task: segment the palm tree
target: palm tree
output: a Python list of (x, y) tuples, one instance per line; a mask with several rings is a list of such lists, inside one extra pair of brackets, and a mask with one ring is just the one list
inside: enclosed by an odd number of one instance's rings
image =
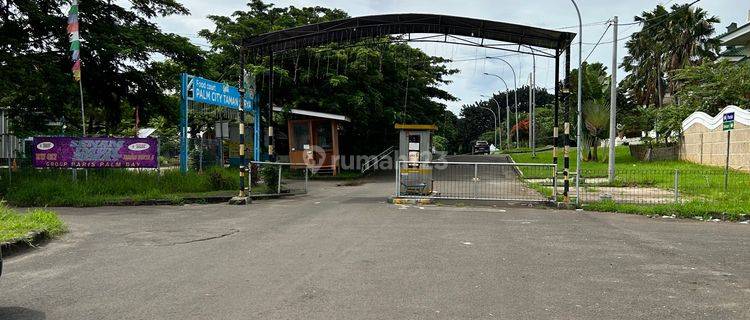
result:
[(641, 15), (634, 18), (636, 22), (642, 22), (642, 29), (634, 34), (626, 44), (628, 54), (623, 59), (622, 67), (629, 73), (623, 80), (623, 84), (635, 100), (642, 105), (649, 105), (653, 103), (660, 107), (665, 95), (665, 86), (670, 92), (674, 92), (676, 84), (668, 81), (667, 75), (672, 71), (691, 65), (698, 65), (705, 61), (716, 59), (719, 49), (718, 40), (710, 38), (715, 31), (713, 25), (721, 21), (715, 16), (709, 16), (708, 12), (700, 8), (694, 8), (686, 4), (681, 5), (673, 5), (668, 11), (664, 6), (659, 5), (651, 11), (644, 11)]
[(585, 127), (585, 135), (586, 145), (591, 148), (588, 153), (587, 160), (598, 161), (598, 155), (597, 148), (600, 141), (608, 131), (609, 121), (610, 105), (602, 99), (595, 100), (587, 100), (582, 107), (582, 115)]

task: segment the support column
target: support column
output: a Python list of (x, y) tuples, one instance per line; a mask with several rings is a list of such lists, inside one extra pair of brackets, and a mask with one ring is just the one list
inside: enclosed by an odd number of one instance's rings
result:
[(570, 138), (569, 139), (570, 131), (570, 110), (569, 106), (570, 88), (570, 65), (571, 57), (570, 46), (566, 47), (565, 60), (565, 74), (563, 92), (565, 96), (564, 103), (565, 107), (564, 112), (564, 132), (563, 137), (564, 141), (563, 180), (564, 178), (563, 187), (564, 204), (569, 204), (570, 199), (569, 194), (570, 183), (569, 178), (569, 169), (570, 163), (569, 154), (570, 148), (569, 144)]
[(268, 123), (268, 161), (275, 162), (274, 147), (273, 120), (272, 121), (273, 111), (273, 101), (274, 73), (273, 69), (274, 65), (274, 58), (273, 51), (271, 47), (269, 47), (269, 78), (268, 101), (267, 119)]
[(188, 76), (185, 72), (180, 75), (181, 79), (181, 89), (180, 112), (180, 154), (179, 158), (180, 164), (180, 172), (183, 174), (187, 173), (188, 169), (188, 141), (187, 137), (188, 117)]
[(238, 129), (239, 133), (239, 155), (240, 159), (239, 170), (239, 193), (238, 197), (242, 198), (247, 196), (245, 188), (245, 173), (246, 169), (245, 148), (245, 85), (244, 81), (245, 75), (245, 69), (244, 50), (240, 49), (240, 70), (238, 90), (240, 95), (239, 112), (239, 125)]
[(553, 160), (553, 164), (557, 164), (558, 162), (557, 150), (558, 146), (558, 138), (559, 116), (558, 118), (559, 110), (559, 96), (560, 92), (559, 87), (559, 70), (560, 72), (559, 64), (559, 60), (560, 50), (556, 48), (555, 57), (555, 96), (554, 105), (555, 103), (554, 112), (553, 137), (552, 138), (553, 150), (552, 148)]

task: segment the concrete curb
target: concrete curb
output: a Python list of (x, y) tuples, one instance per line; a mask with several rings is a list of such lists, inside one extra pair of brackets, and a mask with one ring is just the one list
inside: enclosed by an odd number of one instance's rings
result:
[(30, 231), (25, 237), (12, 240), (0, 243), (0, 247), (2, 250), (3, 257), (8, 257), (22, 253), (38, 247), (46, 243), (51, 239), (47, 231)]
[(434, 199), (424, 198), (411, 198), (393, 197), (389, 197), (388, 202), (392, 204), (405, 205), (427, 205), (432, 204), (434, 203)]

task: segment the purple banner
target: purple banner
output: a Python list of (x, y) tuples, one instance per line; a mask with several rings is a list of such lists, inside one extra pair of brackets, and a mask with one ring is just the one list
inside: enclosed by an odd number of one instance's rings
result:
[(73, 137), (33, 137), (33, 165), (38, 168), (156, 168), (158, 164), (158, 141), (154, 138), (123, 138), (93, 137), (89, 138)]

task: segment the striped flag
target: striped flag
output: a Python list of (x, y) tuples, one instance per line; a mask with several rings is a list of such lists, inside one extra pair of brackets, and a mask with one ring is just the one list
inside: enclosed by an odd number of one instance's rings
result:
[(80, 81), (81, 76), (80, 43), (79, 29), (78, 12), (78, 0), (72, 0), (71, 7), (69, 11), (67, 31), (68, 33), (70, 43), (71, 59), (73, 63), (72, 69), (73, 75), (75, 81)]

